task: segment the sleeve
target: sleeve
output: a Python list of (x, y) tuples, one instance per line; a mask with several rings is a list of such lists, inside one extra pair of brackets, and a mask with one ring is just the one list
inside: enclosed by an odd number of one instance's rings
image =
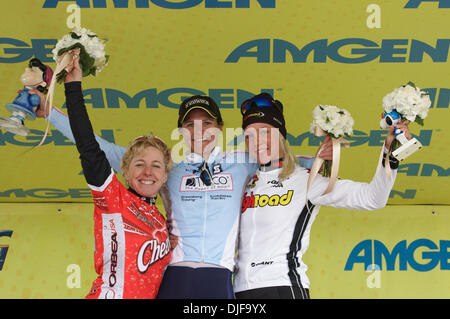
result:
[(378, 165), (377, 170), (371, 182), (367, 183), (357, 182), (349, 180), (337, 180), (333, 189), (329, 194), (322, 195), (328, 186), (329, 179), (319, 175), (315, 178), (308, 195), (308, 199), (315, 205), (362, 210), (376, 210), (384, 207), (387, 202), (396, 177), (396, 170), (391, 170), (392, 174), (391, 178), (387, 175), (385, 169), (380, 162)]
[(300, 166), (309, 170), (310, 170), (314, 161), (314, 156), (306, 155), (296, 155), (297, 160)]
[[(121, 173), (120, 168), (121, 159), (126, 149), (125, 147), (116, 145), (107, 141), (99, 136), (95, 135), (96, 140), (105, 154), (111, 166), (116, 172)], [(54, 107), (51, 112), (48, 120), (55, 128), (63, 134), (74, 143), (76, 142), (72, 133), (68, 117), (61, 111)]]
[(112, 171), (106, 180), (101, 186), (94, 186), (89, 184), (91, 191), (94, 205), (104, 213), (116, 213), (122, 211), (122, 201), (117, 198), (122, 198), (122, 194), (127, 191), (117, 178), (115, 174)]
[(67, 104), (70, 125), (77, 148), (80, 154), (81, 163), (86, 180), (90, 186), (100, 187), (106, 183), (111, 178), (112, 172), (111, 168), (105, 154), (100, 148), (95, 138), (92, 127), (84, 102), (81, 86), (81, 82), (71, 82), (65, 84), (66, 106)]

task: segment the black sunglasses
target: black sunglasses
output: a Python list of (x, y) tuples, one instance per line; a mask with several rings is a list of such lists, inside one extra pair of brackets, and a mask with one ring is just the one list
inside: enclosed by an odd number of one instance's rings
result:
[(282, 108), (280, 104), (275, 102), (274, 100), (267, 96), (261, 95), (259, 95), (247, 100), (242, 104), (241, 109), (241, 114), (244, 115), (250, 110), (252, 106), (256, 106), (260, 108), (269, 107), (275, 107), (278, 111), (282, 113), (283, 112)]
[(206, 161), (204, 161), (201, 167), (200, 178), (202, 181), (206, 186), (210, 186), (212, 183), (212, 176), (209, 170), (209, 169), (208, 165)]

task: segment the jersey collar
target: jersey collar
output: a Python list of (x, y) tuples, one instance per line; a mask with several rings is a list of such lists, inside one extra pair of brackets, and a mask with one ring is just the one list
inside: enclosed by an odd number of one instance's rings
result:
[(262, 172), (269, 172), (281, 168), (283, 163), (283, 158), (273, 161), (270, 162), (266, 164), (260, 164), (259, 167), (259, 171)]
[(142, 196), (135, 191), (135, 190), (130, 187), (129, 186), (128, 191), (129, 191), (144, 201), (148, 204), (152, 206), (153, 205), (155, 205), (157, 197), (158, 196), (152, 197), (148, 197)]
[[(204, 159), (199, 154), (191, 152), (187, 152), (185, 158), (186, 158), (186, 162), (191, 163), (200, 163), (204, 161)], [(221, 149), (219, 146), (215, 146), (210, 155), (207, 161), (209, 163), (213, 162), (217, 156), (221, 153)]]

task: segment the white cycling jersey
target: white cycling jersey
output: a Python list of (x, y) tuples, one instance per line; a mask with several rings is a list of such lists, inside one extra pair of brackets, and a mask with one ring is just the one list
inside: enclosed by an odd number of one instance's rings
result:
[(332, 192), (322, 196), (327, 187), (329, 179), (319, 175), (315, 178), (308, 195), (310, 203), (306, 206), (306, 188), (309, 172), (301, 167), (297, 167), (291, 176), (280, 183), (278, 178), (281, 168), (266, 172), (258, 170), (254, 179), (247, 187), (244, 195), (241, 212), (237, 266), (237, 271), (234, 284), (235, 292), (265, 287), (282, 286), (298, 287), (300, 290), (308, 288), (310, 283), (306, 274), (307, 266), (301, 259), (308, 248), (311, 228), (321, 206), (331, 206), (341, 208), (364, 210), (372, 210), (384, 207), (389, 197), (396, 175), (394, 170), (392, 180), (387, 175), (381, 164), (370, 184), (344, 180), (337, 180)]

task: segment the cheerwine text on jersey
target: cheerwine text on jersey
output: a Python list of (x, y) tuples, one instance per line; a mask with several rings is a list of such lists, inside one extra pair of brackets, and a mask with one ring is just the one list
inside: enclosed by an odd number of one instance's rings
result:
[(270, 196), (265, 194), (254, 194), (252, 191), (249, 195), (247, 192), (244, 195), (242, 203), (241, 213), (244, 213), (248, 208), (252, 208), (268, 206), (277, 206), (279, 205), (284, 206), (288, 205), (291, 201), (294, 191), (289, 189), (288, 192), (284, 194), (280, 195), (276, 194)]
[[(139, 271), (142, 273), (146, 272), (149, 267), (156, 262), (161, 259), (165, 257), (170, 251), (170, 242), (168, 237), (165, 242), (161, 243), (156, 240), (150, 240), (145, 242), (141, 247), (138, 254), (137, 263)], [(147, 250), (151, 250), (151, 258), (146, 262), (144, 259), (144, 254)]]

